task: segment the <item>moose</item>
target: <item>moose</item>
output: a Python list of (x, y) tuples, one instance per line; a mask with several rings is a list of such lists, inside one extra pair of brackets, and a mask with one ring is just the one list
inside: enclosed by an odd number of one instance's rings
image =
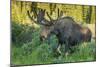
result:
[[(58, 48), (58, 47), (63, 45), (65, 49), (64, 50), (64, 55), (69, 54), (71, 51), (72, 46), (76, 46), (75, 45), (80, 43), (83, 42), (87, 42), (91, 41), (92, 34), (89, 28), (87, 27), (83, 27), (79, 24), (74, 21), (72, 17), (67, 16), (63, 17), (62, 16), (63, 13), (60, 13), (60, 16), (55, 20), (52, 18), (50, 16), (48, 12), (46, 12), (46, 10), (41, 9), (36, 13), (37, 17), (37, 20), (31, 16), (29, 11), (27, 11), (28, 17), (34, 22), (38, 24), (44, 25), (43, 26), (42, 30), (40, 34), (40, 39), (41, 41), (46, 40), (48, 40), (49, 41), (51, 36), (53, 35), (57, 35), (56, 36), (58, 40), (58, 45), (57, 50)], [(51, 20), (48, 20), (45, 18), (45, 14), (47, 14), (47, 17)]]

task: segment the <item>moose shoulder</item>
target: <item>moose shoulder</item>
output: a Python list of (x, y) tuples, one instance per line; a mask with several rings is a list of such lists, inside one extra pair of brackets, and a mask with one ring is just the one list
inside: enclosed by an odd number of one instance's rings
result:
[(52, 19), (48, 13), (47, 12), (47, 16), (51, 19), (50, 20), (49, 22), (44, 16), (45, 16), (45, 10), (40, 9), (38, 13), (37, 14), (37, 20), (34, 20), (29, 13), (29, 12), (28, 10), (28, 15), (30, 19), (34, 21), (36, 23), (43, 25), (43, 26), (40, 36), (41, 34), (40, 39), (43, 40), (48, 39), (49, 41), (49, 39), (52, 35), (52, 34), (56, 35), (56, 36), (58, 40), (58, 44), (60, 45), (64, 45), (65, 47), (64, 54), (67, 53), (68, 53), (72, 50), (70, 48), (75, 45), (82, 42), (86, 42), (91, 41), (92, 34), (89, 28), (85, 27), (83, 27), (75, 22), (71, 17), (60, 17), (62, 16), (62, 12), (59, 18), (58, 16), (58, 19), (54, 20)]

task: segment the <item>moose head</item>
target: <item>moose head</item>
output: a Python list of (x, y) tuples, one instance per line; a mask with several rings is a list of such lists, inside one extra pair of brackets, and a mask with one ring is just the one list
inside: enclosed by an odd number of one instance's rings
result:
[[(38, 24), (43, 25), (42, 32), (40, 33), (40, 37), (41, 41), (42, 41), (48, 38), (51, 33), (51, 31), (53, 31), (54, 26), (56, 22), (56, 20), (58, 20), (60, 18), (62, 18), (60, 17), (64, 14), (63, 13), (61, 10), (59, 17), (57, 17), (57, 19), (55, 20), (50, 16), (48, 12), (47, 13), (45, 9), (38, 9), (40, 10), (36, 13), (35, 13), (37, 17), (35, 18), (32, 16), (31, 16), (29, 11), (27, 11), (28, 16), (34, 23)], [(47, 14), (47, 17), (51, 20), (47, 20), (45, 17), (45, 14)]]

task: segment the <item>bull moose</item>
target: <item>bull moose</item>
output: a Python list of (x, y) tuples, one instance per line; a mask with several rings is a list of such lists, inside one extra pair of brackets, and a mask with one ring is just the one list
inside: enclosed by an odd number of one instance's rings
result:
[[(36, 16), (37, 20), (36, 20), (31, 16), (29, 11), (27, 11), (28, 17), (34, 22), (38, 24), (44, 25), (43, 26), (41, 34), (40, 32), (40, 37), (41, 41), (45, 40), (45, 39), (49, 41), (49, 40), (52, 35), (52, 34), (56, 35), (56, 36), (58, 40), (58, 44), (59, 44), (58, 46), (64, 45), (65, 48), (64, 53), (64, 54), (68, 53), (66, 54), (70, 53), (71, 49), (71, 47), (79, 43), (83, 42), (87, 42), (91, 41), (92, 34), (89, 28), (87, 27), (83, 27), (75, 22), (72, 17), (66, 16), (67, 17), (62, 17), (63, 12), (62, 14), (61, 12), (60, 18), (59, 16), (56, 20), (52, 19), (48, 13), (45, 9), (43, 9), (45, 10), (41, 9), (36, 13), (37, 17)], [(45, 15), (46, 13), (47, 15), (48, 16), (50, 20), (48, 20), (44, 17)]]

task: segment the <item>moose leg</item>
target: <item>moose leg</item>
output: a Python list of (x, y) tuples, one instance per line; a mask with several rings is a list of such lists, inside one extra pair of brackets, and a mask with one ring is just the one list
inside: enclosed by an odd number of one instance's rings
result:
[(57, 50), (61, 55), (61, 49), (60, 51), (61, 45), (58, 45)]
[(50, 33), (47, 37), (47, 40), (49, 42), (47, 42), (49, 46), (51, 43), (51, 38), (49, 38), (53, 35), (51, 34)]
[(67, 56), (69, 54), (70, 50), (70, 46), (67, 40), (64, 45), (65, 45), (64, 50), (64, 55)]

